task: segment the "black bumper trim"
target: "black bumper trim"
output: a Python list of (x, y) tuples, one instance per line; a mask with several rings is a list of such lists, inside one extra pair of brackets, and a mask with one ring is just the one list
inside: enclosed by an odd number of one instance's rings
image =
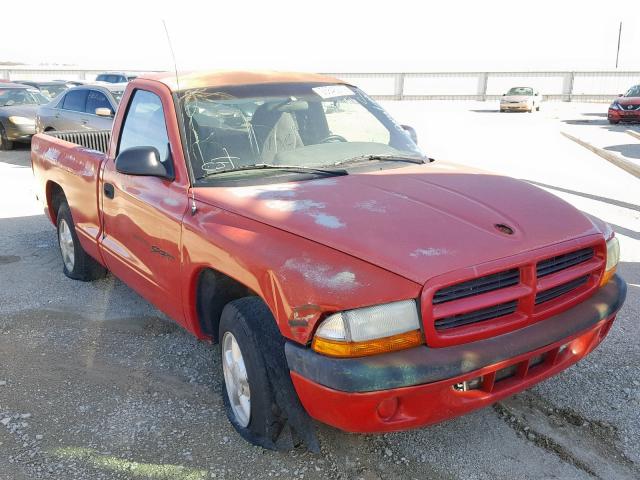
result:
[(626, 297), (627, 284), (616, 274), (610, 282), (585, 301), (566, 311), (521, 329), (491, 338), (449, 347), (433, 348), (422, 346), (391, 353), (367, 357), (344, 359), (327, 357), (316, 353), (309, 348), (289, 342), (284, 346), (289, 369), (314, 382), (336, 390), (347, 392), (369, 392), (425, 384), (459, 376), (537, 349), (583, 332), (599, 322), (618, 312)]

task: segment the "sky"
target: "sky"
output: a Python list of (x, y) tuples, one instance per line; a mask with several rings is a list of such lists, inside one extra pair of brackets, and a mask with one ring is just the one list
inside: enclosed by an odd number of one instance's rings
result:
[(27, 3), (8, 0), (0, 9), (0, 61), (13, 61), (31, 64), (72, 64), (87, 68), (141, 70), (173, 70), (173, 63), (162, 21), (167, 23), (179, 70), (208, 69), (262, 69), (339, 72), (546, 70), (587, 70), (614, 69), (619, 23), (623, 22), (619, 69), (640, 71), (640, 11), (637, 0), (473, 1), (390, 1), (326, 0), (310, 2), (302, 0), (224, 1), (190, 0), (122, 1), (32, 0)]

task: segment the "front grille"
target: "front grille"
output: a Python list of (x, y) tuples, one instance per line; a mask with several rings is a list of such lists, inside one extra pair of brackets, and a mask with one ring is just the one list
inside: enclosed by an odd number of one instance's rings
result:
[[(567, 308), (567, 301), (584, 298), (596, 289), (605, 263), (604, 243), (597, 240), (590, 244), (584, 243), (575, 250), (554, 255), (539, 253), (537, 257), (521, 261), (512, 268), (469, 280), (462, 277), (460, 283), (445, 286), (425, 285), (422, 308), (427, 342), (434, 346), (439, 347), (473, 341), (480, 337), (485, 338), (509, 328), (515, 329), (533, 322), (542, 320)], [(554, 252), (551, 246), (545, 251)]]
[(569, 282), (565, 283), (541, 292), (538, 292), (535, 298), (535, 304), (537, 305), (544, 302), (549, 301), (567, 293), (587, 283), (590, 275), (585, 275)]
[(594, 249), (590, 247), (565, 254), (549, 258), (538, 262), (536, 270), (538, 278), (554, 273), (590, 260), (594, 255)]
[(500, 289), (519, 284), (520, 274), (518, 268), (513, 269), (489, 275), (443, 288), (434, 293), (433, 304), (439, 304)]
[(512, 301), (462, 314), (454, 315), (436, 320), (436, 328), (439, 330), (444, 330), (491, 319), (514, 313), (517, 307), (517, 301)]

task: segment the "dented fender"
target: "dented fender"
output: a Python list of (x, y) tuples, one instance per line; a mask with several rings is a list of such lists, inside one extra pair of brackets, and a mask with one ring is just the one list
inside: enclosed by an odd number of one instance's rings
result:
[(195, 302), (198, 276), (203, 269), (210, 268), (220, 271), (251, 289), (264, 300), (272, 312), (283, 336), (300, 344), (308, 344), (319, 319), (328, 313), (416, 297), (420, 295), (421, 285), (359, 259), (308, 239), (196, 200), (196, 215), (185, 215), (183, 223), (182, 262), (183, 289), (187, 328), (199, 337), (205, 337), (199, 325)]

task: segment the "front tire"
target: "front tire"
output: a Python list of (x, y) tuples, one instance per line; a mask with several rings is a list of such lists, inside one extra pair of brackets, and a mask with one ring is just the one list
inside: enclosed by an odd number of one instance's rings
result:
[(7, 138), (6, 130), (2, 124), (0, 124), (0, 150), (12, 150), (14, 146), (14, 143)]
[(251, 443), (270, 449), (276, 449), (276, 442), (282, 430), (284, 422), (279, 417), (273, 387), (270, 381), (261, 349), (251, 329), (251, 320), (273, 322), (273, 318), (265, 318), (261, 300), (256, 297), (245, 297), (231, 302), (225, 306), (221, 315), (219, 330), (221, 365), (224, 379), (223, 399), (227, 415), (232, 425), (241, 436)]
[(75, 231), (75, 227), (68, 204), (64, 201), (60, 206), (57, 213), (57, 222), (58, 240), (63, 263), (63, 271), (66, 276), (73, 279), (84, 281), (92, 281), (106, 276), (106, 269), (86, 253), (82, 247)]
[(608, 120), (611, 125), (615, 125), (619, 124), (619, 120), (612, 120), (610, 119)]

